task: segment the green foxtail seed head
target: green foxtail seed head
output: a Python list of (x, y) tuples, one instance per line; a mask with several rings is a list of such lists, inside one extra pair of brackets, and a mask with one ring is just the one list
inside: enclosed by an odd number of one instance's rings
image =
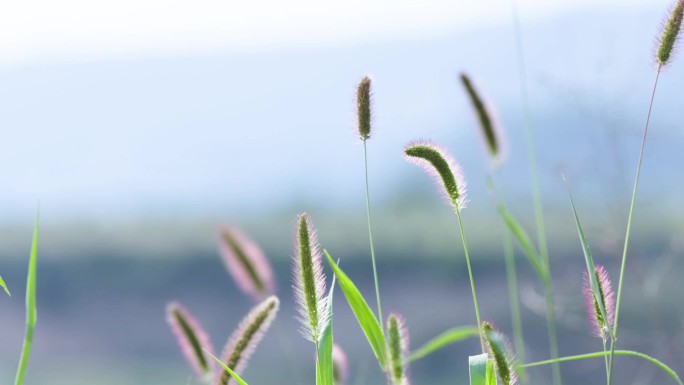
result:
[(466, 196), (466, 185), (461, 168), (446, 151), (436, 144), (425, 141), (416, 141), (408, 144), (405, 148), (405, 154), (408, 161), (421, 167), (430, 175), (431, 175), (437, 184), (443, 187), (444, 194), (448, 202), (453, 206), (456, 211), (459, 211), (465, 207), (467, 201)]
[(269, 262), (265, 254), (255, 241), (251, 239), (239, 229), (234, 226), (224, 226), (219, 231), (219, 249), (223, 260), (228, 270), (241, 290), (257, 301), (275, 293), (275, 279)]
[(357, 109), (358, 129), (360, 137), (364, 141), (370, 138), (372, 114), (371, 107), (372, 109), (372, 101), (371, 78), (366, 75), (360, 82), (357, 88)]
[(503, 149), (503, 142), (502, 133), (499, 125), (496, 121), (493, 114), (488, 107), (484, 100), (477, 91), (470, 78), (463, 72), (460, 77), (463, 85), (470, 99), (479, 121), (482, 135), (488, 151), (493, 159), (495, 165), (501, 161)]
[[(615, 314), (615, 295), (607, 270), (601, 265), (595, 265), (596, 277), (601, 298), (597, 299), (592, 290), (588, 271), (583, 273), (584, 282), (583, 292), (585, 297), (585, 305), (590, 324), (595, 335), (603, 339), (607, 339), (614, 324)], [(608, 320), (605, 320), (599, 306), (598, 300), (602, 301)]]
[(295, 250), (293, 258), (293, 276), (295, 297), (300, 318), (303, 325), (302, 331), (305, 337), (314, 342), (318, 342), (328, 321), (325, 281), (322, 268), (322, 256), (315, 231), (307, 214), (301, 214), (298, 218), (295, 240)]
[[(279, 308), (279, 299), (275, 296), (271, 296), (266, 299), (254, 307), (243, 319), (231, 336), (222, 353), (222, 359), (225, 365), (232, 369), (236, 374), (240, 375), (246, 366), (251, 355), (263, 337), (264, 333), (268, 330)], [(226, 385), (236, 382), (227, 370), (220, 371), (216, 378), (216, 385)]]
[(390, 314), (387, 321), (388, 343), (389, 361), (388, 359), (389, 369), (389, 375), (393, 385), (409, 385), (409, 381), (408, 377), (406, 359), (409, 349), (409, 339), (408, 331), (401, 316), (394, 314)]
[(200, 379), (205, 379), (210, 376), (214, 368), (214, 361), (206, 354), (205, 349), (213, 354), (213, 349), (208, 335), (197, 320), (180, 304), (174, 302), (167, 305), (167, 321), (177, 341), (181, 348), (183, 355), (193, 368)]
[(482, 322), (482, 328), (484, 333), (487, 349), (495, 364), (496, 370), (503, 385), (513, 385), (517, 383), (517, 375), (515, 371), (515, 367), (513, 363), (514, 359), (511, 348), (504, 335), (494, 329), (491, 323), (487, 322)]
[(669, 17), (663, 26), (656, 54), (656, 59), (660, 66), (664, 66), (667, 64), (671, 57), (672, 52), (675, 47), (680, 30), (684, 13), (684, 0), (677, 0), (677, 1), (672, 10)]

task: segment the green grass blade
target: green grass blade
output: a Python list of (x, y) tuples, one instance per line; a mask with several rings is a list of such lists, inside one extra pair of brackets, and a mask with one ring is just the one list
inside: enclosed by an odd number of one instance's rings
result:
[[(576, 210), (572, 196), (568, 188), (568, 194), (577, 228), (585, 259), (590, 280), (590, 283), (594, 297), (604, 320), (608, 320), (604, 302), (600, 299), (602, 298), (596, 272), (595, 266), (591, 252), (582, 227)], [(608, 322), (606, 322), (610, 334), (614, 337), (612, 327)]]
[(317, 385), (334, 385), (334, 378), (332, 354), (333, 350), (333, 334), (332, 330), (333, 318), (333, 295), (336, 277), (334, 275), (327, 299), (328, 323), (323, 330), (321, 338), (317, 346), (317, 361), (316, 365)]
[(385, 370), (386, 354), (386, 347), (384, 334), (380, 325), (373, 312), (370, 308), (358, 289), (345, 273), (335, 264), (331, 256), (324, 250), (326, 256), (331, 267), (346, 298), (348, 303), (371, 346), (382, 369)]
[(224, 368), (238, 383), (240, 385), (248, 385), (244, 380), (239, 377), (236, 373), (223, 362), (208, 351), (204, 349), (203, 350)]
[(2, 278), (2, 276), (0, 276), (0, 287), (2, 287), (7, 294), (7, 295), (11, 297), (11, 294), (6, 285), (6, 284)]
[[(614, 355), (621, 355), (637, 357), (645, 360), (657, 366), (672, 378), (680, 385), (684, 385), (676, 372), (668, 366), (659, 360), (646, 354), (634, 351), (624, 350), (615, 350)], [(517, 366), (527, 368), (562, 362), (576, 361), (585, 359), (596, 358), (602, 358), (611, 353), (601, 351), (603, 352), (588, 353), (579, 355), (562, 357), (556, 359), (534, 362)]]
[(546, 270), (530, 237), (524, 229), (503, 204), (498, 204), (498, 210), (505, 223), (517, 240), (521, 248), (540, 277), (544, 277), (546, 274)]
[(424, 345), (409, 355), (408, 360), (410, 362), (423, 358), (436, 351), (441, 349), (450, 344), (454, 343), (473, 337), (479, 337), (479, 331), (477, 327), (471, 326), (465, 326), (463, 327), (458, 327), (447, 330), (429, 341)]
[(22, 385), (26, 370), (31, 350), (34, 331), (37, 319), (36, 314), (36, 285), (37, 255), (38, 239), (39, 219), (37, 216), (35, 225), (33, 238), (30, 255), (27, 278), (26, 295), (26, 328), (24, 342), (17, 372), (15, 379), (15, 385)]
[(493, 364), (486, 353), (469, 357), (469, 365), (470, 385), (496, 385), (496, 375)]

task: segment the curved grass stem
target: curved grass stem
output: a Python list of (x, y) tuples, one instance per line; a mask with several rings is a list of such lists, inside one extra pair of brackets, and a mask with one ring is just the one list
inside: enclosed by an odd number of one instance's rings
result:
[[(680, 385), (684, 385), (676, 372), (665, 364), (657, 359), (643, 353), (626, 350), (615, 350), (612, 354), (617, 355), (634, 356), (645, 360), (657, 366), (669, 375)], [(576, 361), (586, 359), (604, 357), (609, 353), (601, 352), (596, 352), (584, 354), (564, 357), (518, 365), (518, 367), (528, 368), (533, 367), (564, 362)]]
[(483, 354), (485, 352), (485, 348), (484, 341), (481, 324), (481, 320), (474, 281), (472, 271), (468, 249), (465, 235), (462, 222), (460, 211), (457, 209), (455, 209), (458, 218), (459, 228), (464, 250), (467, 266), (471, 288), (473, 298), (474, 306), (478, 328), (480, 342)]
[(649, 104), (648, 112), (643, 134), (635, 179), (632, 194), (623, 250), (618, 287), (613, 332), (614, 340), (611, 347), (611, 351), (609, 359), (609, 366), (608, 385), (611, 384), (612, 377), (611, 375), (614, 362), (615, 342), (617, 332), (621, 301), (622, 288), (631, 231), (632, 222), (639, 182), (645, 147), (649, 125), (653, 104), (657, 88), (659, 78), (662, 68), (662, 64), (660, 64), (657, 71)]
[(368, 163), (366, 140), (363, 140), (364, 152), (365, 187), (366, 200), (367, 216), (368, 229), (371, 255), (373, 272), (375, 289), (376, 298), (378, 310), (378, 317), (380, 321), (381, 328), (384, 335), (384, 325), (379, 291), (379, 287), (376, 264), (372, 232), (371, 211), (371, 207), (369, 193)]

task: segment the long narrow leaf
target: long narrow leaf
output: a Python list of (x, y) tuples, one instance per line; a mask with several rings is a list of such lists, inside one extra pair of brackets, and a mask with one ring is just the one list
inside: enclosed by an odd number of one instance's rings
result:
[(410, 362), (423, 358), (434, 352), (443, 348), (450, 344), (464, 340), (471, 337), (479, 337), (479, 331), (477, 327), (471, 326), (465, 326), (463, 327), (458, 327), (447, 330), (429, 341), (424, 345), (409, 355), (408, 360)]
[(0, 275), (0, 287), (2, 287), (7, 294), (7, 295), (11, 297), (11, 294), (7, 287), (5, 282), (4, 281)]
[(591, 252), (578, 216), (571, 193), (568, 188), (568, 194), (577, 228), (584, 255), (591, 286), (593, 294), (602, 316), (606, 321), (606, 325), (611, 336), (613, 335), (612, 325), (607, 320), (609, 320), (605, 306), (604, 301), (601, 300), (602, 296), (597, 277), (596, 269)]
[(245, 381), (223, 362), (218, 358), (205, 349), (203, 350), (223, 367), (238, 383), (240, 385), (248, 385)]
[(325, 254), (351, 309), (354, 313), (356, 318), (371, 346), (382, 369), (385, 370), (386, 354), (385, 336), (377, 319), (358, 289), (345, 273), (335, 264), (331, 256), (324, 250)]
[(332, 353), (333, 355), (333, 334), (332, 330), (333, 318), (333, 294), (336, 276), (333, 276), (333, 280), (327, 298), (328, 323), (323, 330), (321, 338), (318, 345), (316, 371), (317, 377), (316, 385), (334, 385), (334, 375)]
[(37, 215), (34, 231), (27, 276), (26, 297), (26, 328), (24, 342), (17, 372), (15, 379), (15, 385), (22, 385), (26, 370), (31, 350), (34, 331), (37, 319), (36, 314), (36, 282), (38, 235), (39, 223), (39, 219)]
[(546, 274), (546, 270), (543, 265), (536, 249), (528, 234), (511, 213), (506, 208), (503, 204), (498, 204), (498, 210), (505, 223), (518, 241), (521, 248), (526, 255), (536, 271), (542, 277)]

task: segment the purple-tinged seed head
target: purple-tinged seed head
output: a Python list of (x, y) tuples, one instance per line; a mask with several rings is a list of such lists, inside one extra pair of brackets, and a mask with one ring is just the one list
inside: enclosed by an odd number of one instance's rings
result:
[(207, 333), (196, 319), (180, 304), (176, 302), (172, 302), (167, 305), (167, 321), (178, 343), (185, 358), (197, 374), (200, 379), (204, 380), (210, 377), (215, 367), (213, 359), (206, 354), (205, 350), (213, 354), (214, 350)]
[[(249, 313), (243, 318), (239, 325), (232, 334), (224, 348), (221, 356), (224, 364), (233, 370), (236, 374), (240, 375), (245, 368), (251, 355), (256, 348), (273, 321), (279, 308), (279, 299), (275, 296), (271, 296), (266, 299), (251, 309)], [(236, 382), (227, 370), (221, 370), (216, 377), (216, 385), (228, 385)]]
[(387, 322), (388, 354), (389, 376), (393, 385), (409, 385), (410, 383), (408, 372), (408, 366), (407, 359), (409, 352), (409, 336), (408, 329), (402, 316), (392, 312), (388, 317)]
[(295, 250), (292, 258), (293, 264), (293, 287), (299, 318), (302, 323), (302, 334), (308, 339), (314, 342), (318, 342), (322, 334), (323, 330), (327, 324), (329, 315), (327, 309), (325, 277), (323, 273), (322, 262), (322, 255), (315, 230), (307, 214), (300, 214), (298, 218), (295, 239)]
[(218, 235), (219, 250), (227, 269), (235, 281), (240, 290), (257, 301), (275, 293), (275, 278), (270, 264), (265, 254), (255, 241), (251, 239), (238, 228), (229, 224), (220, 228)]
[(371, 134), (372, 108), (372, 79), (368, 76), (364, 76), (358, 85), (357, 90), (357, 117), (358, 131), (360, 138), (364, 141), (370, 138)]
[(404, 150), (406, 158), (409, 162), (413, 163), (421, 167), (432, 177), (434, 181), (444, 194), (446, 201), (454, 207), (454, 210), (459, 212), (466, 207), (467, 201), (467, 185), (460, 166), (447, 151), (438, 144), (424, 140), (419, 140), (408, 143)]
[[(583, 288), (583, 292), (585, 299), (585, 306), (589, 321), (594, 335), (603, 339), (607, 339), (614, 324), (615, 312), (615, 294), (607, 271), (603, 265), (595, 265), (599, 290), (601, 294), (601, 299), (596, 298), (591, 287), (591, 282), (587, 271), (584, 272), (583, 277), (584, 283)], [(600, 309), (598, 300), (602, 300), (604, 305), (608, 322), (606, 323)]]
[(517, 373), (515, 369), (515, 356), (511, 344), (503, 333), (497, 330), (493, 323), (485, 320), (482, 324), (482, 328), (485, 339), (487, 351), (490, 356), (493, 360), (498, 375), (503, 385), (513, 385), (517, 384)]
[(349, 375), (348, 362), (346, 354), (340, 346), (334, 343), (332, 352), (333, 370), (334, 385), (343, 385), (347, 382)]

